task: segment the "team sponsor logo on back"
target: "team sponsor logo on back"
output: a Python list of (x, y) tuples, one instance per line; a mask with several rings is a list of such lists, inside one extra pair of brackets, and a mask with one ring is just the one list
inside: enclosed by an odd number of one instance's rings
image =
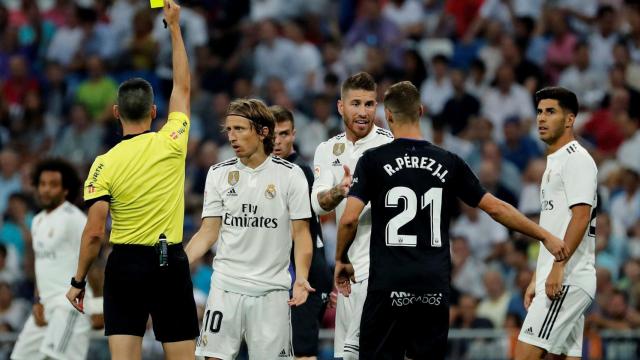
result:
[(390, 295), (391, 305), (395, 307), (400, 307), (407, 306), (415, 304), (422, 304), (438, 306), (442, 303), (442, 293), (434, 293), (416, 294), (408, 292), (402, 292), (392, 291)]

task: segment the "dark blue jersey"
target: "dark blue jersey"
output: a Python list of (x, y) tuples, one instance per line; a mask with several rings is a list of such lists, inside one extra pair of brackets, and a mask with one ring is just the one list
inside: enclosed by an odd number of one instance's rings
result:
[(372, 291), (435, 291), (448, 292), (451, 268), (449, 240), (450, 211), (455, 207), (458, 198), (475, 208), (485, 193), (477, 178), (463, 160), (456, 155), (426, 141), (406, 139), (397, 139), (390, 143), (365, 152), (357, 164), (349, 196), (354, 196), (366, 203), (371, 202), (372, 226), (370, 249), (370, 273), (368, 289)]

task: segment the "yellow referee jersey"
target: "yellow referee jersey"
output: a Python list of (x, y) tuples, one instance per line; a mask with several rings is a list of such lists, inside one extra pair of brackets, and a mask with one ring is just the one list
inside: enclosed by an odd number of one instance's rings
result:
[(100, 200), (109, 200), (112, 220), (110, 243), (117, 244), (153, 245), (157, 243), (159, 235), (164, 233), (169, 243), (181, 243), (183, 234), (185, 163), (190, 122), (184, 113), (174, 112), (169, 114), (167, 124), (158, 132), (147, 132), (136, 135), (125, 136), (122, 141), (106, 153), (97, 157), (92, 166), (84, 186), (84, 202), (94, 202)]

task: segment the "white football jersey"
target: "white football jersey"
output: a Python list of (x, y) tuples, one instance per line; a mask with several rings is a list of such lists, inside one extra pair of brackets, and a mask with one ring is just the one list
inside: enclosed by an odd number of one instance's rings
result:
[(299, 166), (277, 157), (269, 156), (261, 165), (254, 169), (245, 166), (236, 158), (211, 166), (206, 181), (202, 217), (221, 217), (222, 223), (218, 240), (218, 247), (213, 263), (212, 285), (223, 290), (254, 296), (259, 296), (273, 290), (289, 290), (291, 283), (291, 277), (288, 270), (292, 245), (291, 220), (306, 219), (311, 217), (307, 180)]
[[(353, 143), (347, 140), (345, 132), (340, 134), (322, 143), (317, 147), (314, 158), (314, 168), (315, 178), (312, 190), (311, 201), (314, 211), (319, 215), (329, 213), (320, 207), (317, 196), (321, 192), (326, 191), (339, 184), (344, 175), (343, 165), (347, 165), (353, 174), (359, 159), (366, 150), (391, 142), (394, 138), (390, 131), (374, 126), (370, 133), (363, 138)], [(356, 281), (362, 281), (368, 279), (369, 273), (369, 251), (371, 227), (371, 216), (370, 203), (366, 205), (360, 216), (355, 239), (347, 253), (354, 268)], [(337, 222), (339, 221), (346, 206), (346, 201), (342, 200), (335, 209)]]
[[(548, 156), (546, 168), (542, 181), (540, 194), (542, 211), (540, 217), (540, 225), (557, 237), (563, 239), (572, 216), (571, 207), (578, 204), (586, 204), (592, 207), (591, 221), (580, 244), (565, 267), (563, 285), (574, 285), (580, 287), (593, 298), (595, 294), (596, 283), (595, 266), (595, 211), (597, 204), (597, 168), (594, 161), (587, 151), (576, 141), (572, 141)], [(544, 246), (540, 246), (536, 271), (536, 293), (545, 291), (545, 282), (554, 262), (554, 257)]]
[(86, 221), (86, 216), (80, 209), (68, 202), (65, 202), (49, 213), (43, 210), (34, 217), (31, 228), (35, 261), (35, 272), (38, 291), (42, 302), (46, 304), (53, 302), (66, 301), (65, 295), (68, 290), (71, 277), (75, 275), (77, 267), (82, 234)]

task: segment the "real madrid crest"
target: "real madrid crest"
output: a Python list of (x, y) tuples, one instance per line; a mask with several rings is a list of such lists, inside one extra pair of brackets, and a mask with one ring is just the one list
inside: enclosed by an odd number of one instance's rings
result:
[(268, 199), (273, 199), (276, 195), (276, 189), (274, 184), (269, 184), (266, 189), (265, 192), (265, 197)]
[(345, 143), (335, 143), (333, 147), (333, 153), (335, 156), (339, 156), (344, 152), (345, 148)]
[(233, 186), (237, 184), (239, 180), (239, 171), (232, 171), (228, 173), (228, 181), (229, 185)]

